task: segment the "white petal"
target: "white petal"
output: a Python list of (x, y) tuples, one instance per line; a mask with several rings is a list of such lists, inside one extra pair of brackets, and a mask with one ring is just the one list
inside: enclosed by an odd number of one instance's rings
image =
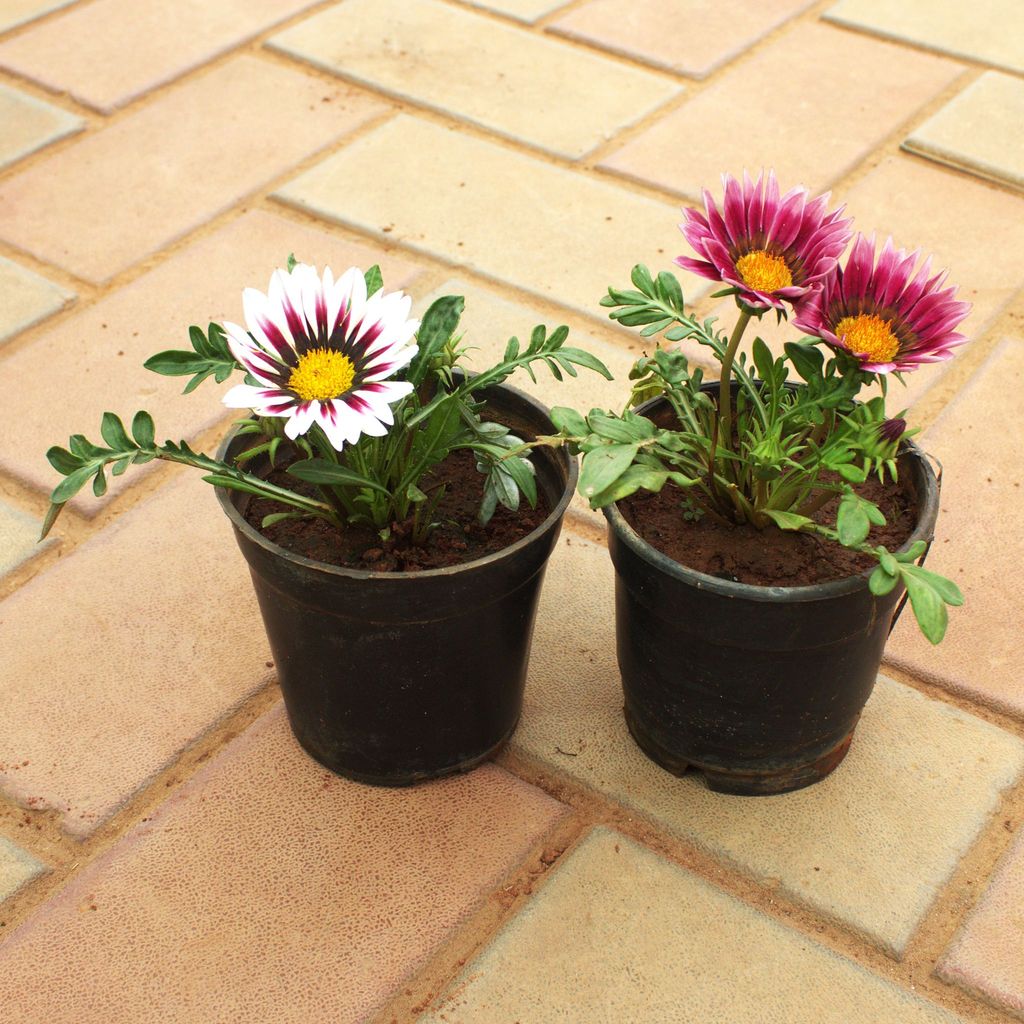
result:
[(252, 409), (257, 401), (257, 392), (264, 389), (244, 384), (238, 384), (231, 388), (222, 398), (222, 402), (229, 408)]
[(293, 440), (300, 435), (305, 434), (316, 419), (320, 403), (310, 402), (303, 406), (296, 406), (284, 428), (286, 436)]

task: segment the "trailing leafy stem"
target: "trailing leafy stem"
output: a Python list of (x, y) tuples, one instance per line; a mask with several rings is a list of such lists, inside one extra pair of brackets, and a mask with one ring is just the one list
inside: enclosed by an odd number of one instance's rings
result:
[[(879, 560), (870, 578), (871, 591), (879, 596), (904, 585), (923, 633), (936, 644), (947, 626), (946, 606), (963, 603), (954, 583), (915, 564), (926, 550), (922, 542), (896, 553), (867, 541), (872, 526), (886, 523), (881, 509), (857, 490), (872, 474), (883, 480), (897, 480), (899, 442), (912, 434), (901, 419), (886, 419), (884, 391), (866, 402), (855, 401), (862, 388), (877, 378), (857, 358), (840, 349), (824, 353), (814, 337), (787, 342), (783, 356), (775, 357), (761, 338), (754, 338), (749, 355), (739, 349), (747, 325), (768, 311), (739, 303), (739, 317), (730, 336), (717, 331), (715, 318), (700, 320), (687, 313), (680, 284), (670, 272), (654, 276), (642, 264), (633, 268), (630, 289), (610, 289), (601, 302), (618, 324), (639, 328), (642, 337), (662, 336), (669, 343), (692, 341), (708, 350), (721, 369), (712, 381), (676, 347), (658, 347), (638, 360), (630, 372), (632, 388), (626, 409), (618, 414), (595, 409), (587, 415), (565, 407), (551, 410), (559, 435), (542, 443), (569, 443), (582, 454), (580, 492), (598, 509), (641, 490), (658, 491), (669, 481), (687, 490), (686, 516), (817, 534)], [(673, 415), (656, 422), (634, 411), (636, 406), (658, 396), (666, 401)], [(835, 528), (817, 522), (814, 514), (838, 498)], [(738, 287), (719, 293), (737, 295)]]
[[(287, 518), (320, 517), (340, 529), (353, 524), (371, 525), (386, 540), (397, 523), (409, 523), (412, 540), (421, 543), (438, 524), (438, 509), (446, 486), (433, 472), (453, 451), (470, 450), (485, 481), (479, 519), (485, 524), (500, 505), (515, 512), (524, 499), (531, 507), (537, 503), (537, 484), (527, 445), (504, 424), (487, 419), (487, 390), (522, 369), (534, 380), (536, 367), (544, 366), (559, 380), (584, 368), (611, 378), (607, 368), (589, 352), (566, 345), (568, 328), (535, 327), (526, 346), (511, 337), (499, 362), (477, 374), (466, 373), (459, 365), (466, 352), (458, 332), (464, 301), (457, 295), (435, 300), (417, 328), (414, 347), (402, 349), (401, 337), (416, 327), (403, 327), (407, 300), (383, 294), (379, 268), (373, 267), (356, 281), (352, 271), (336, 284), (326, 270), (322, 285), (312, 268), (290, 261), (287, 271), (278, 271), (269, 296), (247, 295), (248, 333), (232, 324), (189, 328), (190, 350), (163, 351), (145, 362), (148, 369), (166, 376), (189, 376), (186, 394), (211, 377), (221, 384), (238, 371), (244, 379), (224, 400), (256, 400), (255, 411), (236, 428), (236, 434), (254, 442), (228, 463), (192, 450), (185, 441), (156, 443), (153, 420), (145, 410), (135, 414), (130, 435), (117, 415), (105, 412), (101, 424), (102, 446), (73, 435), (67, 448), (52, 447), (46, 456), (64, 478), (53, 491), (43, 534), (49, 531), (66, 502), (91, 481), (95, 495), (105, 494), (108, 471), (116, 477), (132, 466), (160, 459), (203, 469), (206, 482), (276, 502), (281, 509), (264, 516), (265, 527)], [(295, 489), (269, 482), (266, 469), (280, 465), (296, 482)], [(408, 365), (399, 380), (392, 367), (401, 364), (403, 352)], [(276, 318), (270, 302), (277, 293), (283, 313)], [(335, 442), (343, 429), (356, 434), (340, 445)], [(363, 322), (354, 321), (362, 307)]]

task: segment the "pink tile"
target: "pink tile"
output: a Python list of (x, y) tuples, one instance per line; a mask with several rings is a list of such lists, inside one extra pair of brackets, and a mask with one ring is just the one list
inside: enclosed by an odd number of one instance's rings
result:
[(702, 186), (717, 191), (720, 173), (774, 167), (784, 188), (801, 183), (815, 190), (829, 187), (869, 154), (909, 116), (963, 72), (954, 62), (816, 23), (800, 23), (735, 68), (727, 70), (697, 96), (689, 100), (601, 162), (600, 166), (697, 200)]
[[(305, 262), (331, 265), (337, 272), (351, 265), (366, 267), (381, 262), (388, 287), (404, 287), (416, 272), (412, 264), (376, 250), (351, 243), (323, 230), (261, 211), (252, 211), (181, 251), (155, 269), (56, 326), (7, 359), (5, 373), (24, 384), (8, 396), (8, 417), (0, 442), (0, 467), (47, 492), (60, 480), (43, 456), (51, 444), (66, 444), (70, 434), (80, 432), (96, 440), (101, 414), (109, 408), (127, 420), (141, 407), (153, 413), (160, 438), (191, 438), (231, 413), (220, 402), (228, 386), (208, 380), (187, 397), (181, 393), (188, 378), (162, 378), (142, 368), (149, 355), (166, 348), (189, 348), (188, 325), (226, 319), (242, 321), (241, 295), (246, 285), (265, 289), (273, 268), (284, 265), (290, 251)], [(150, 466), (110, 480), (109, 498), (117, 495), (145, 475)], [(92, 516), (104, 506), (88, 491), (74, 502), (77, 510)], [(54, 394), (62, 396), (58, 403), (46, 400)], [(38, 372), (45, 365), (45, 379)]]
[(181, 0), (169, 5), (161, 0), (94, 0), (29, 30), (0, 45), (0, 65), (55, 91), (67, 93), (82, 102), (106, 113), (179, 76), (299, 12), (316, 5), (317, 0)]
[(595, 44), (610, 51), (633, 57), (697, 78), (704, 78), (721, 65), (739, 55), (769, 32), (811, 5), (809, 0), (764, 0), (754, 5), (740, 0), (675, 0), (667, 4), (660, 0), (592, 0), (568, 12), (547, 27), (549, 31)]
[(921, 636), (908, 609), (887, 646), (886, 659), (912, 673), (1012, 713), (1024, 716), (1024, 678), (1019, 671), (1024, 650), (1021, 627), (1024, 616), (1024, 593), (1014, 583), (1013, 567), (1024, 561), (1024, 537), (1020, 530), (1020, 513), (1024, 503), (1024, 471), (1018, 454), (1024, 444), (1024, 424), (1019, 413), (1019, 397), (1024, 388), (1024, 341), (1005, 341), (919, 441), (944, 467), (940, 513), (928, 567), (954, 579), (965, 594), (965, 606), (951, 610), (949, 630), (942, 644), (934, 648)]
[(0, 669), (0, 791), (23, 806), (55, 809), (66, 832), (81, 838), (92, 831), (183, 750), (270, 679), (269, 650), (246, 568), (213, 492), (196, 471), (185, 470), (169, 485), (0, 604), (3, 651)]
[(493, 890), (565, 811), (561, 805), (492, 765), (447, 781), (399, 791), (346, 783), (318, 766), (296, 747), (280, 707), (259, 721), (128, 837), (89, 866), (0, 948), (0, 998), (6, 1024), (117, 1024), (216, 1021), (347, 1024), (366, 1020)]
[(1002, 862), (978, 906), (972, 911), (947, 952), (939, 963), (937, 973), (946, 980), (960, 986), (1016, 1016), (1024, 1017), (1024, 833), (1020, 833), (1011, 849)]
[(220, 213), (278, 175), (387, 108), (353, 89), (244, 55), (162, 94), (156, 101), (6, 180), (0, 188), (0, 237), (91, 282), (103, 282)]

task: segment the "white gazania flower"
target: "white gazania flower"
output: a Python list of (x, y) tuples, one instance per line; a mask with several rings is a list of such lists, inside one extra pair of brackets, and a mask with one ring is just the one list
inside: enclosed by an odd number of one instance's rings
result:
[(248, 331), (233, 323), (224, 322), (230, 350), (260, 385), (239, 384), (222, 398), (230, 408), (249, 408), (261, 416), (286, 417), (285, 434), (294, 440), (318, 423), (336, 451), (364, 435), (383, 436), (394, 420), (390, 405), (413, 391), (411, 383), (387, 379), (406, 366), (418, 351), (413, 338), (420, 321), (408, 318), (412, 299), (400, 292), (379, 291), (368, 298), (363, 271), (349, 268), (336, 283), (329, 267), (320, 278), (315, 267), (298, 263), (291, 272), (277, 268), (271, 278), (267, 295), (251, 287), (243, 292), (243, 307)]

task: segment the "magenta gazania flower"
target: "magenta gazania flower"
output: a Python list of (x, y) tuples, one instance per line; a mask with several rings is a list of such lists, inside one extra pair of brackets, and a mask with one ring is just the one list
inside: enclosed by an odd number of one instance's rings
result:
[(970, 311), (970, 304), (956, 299), (956, 287), (944, 287), (946, 271), (931, 276), (931, 258), (926, 259), (915, 273), (921, 253), (895, 249), (892, 239), (888, 238), (875, 264), (875, 239), (858, 235), (846, 264), (824, 282), (823, 287), (799, 306), (794, 322), (798, 328), (854, 355), (867, 372), (911, 371), (921, 364), (946, 360), (966, 338), (955, 330)]
[(363, 271), (349, 268), (336, 283), (329, 267), (324, 269), (322, 279), (313, 266), (298, 263), (291, 272), (278, 268), (272, 275), (267, 295), (251, 287), (243, 292), (243, 307), (248, 331), (230, 321), (223, 324), (232, 354), (260, 384), (238, 384), (222, 398), (230, 408), (249, 408), (261, 416), (288, 418), (284, 433), (293, 440), (318, 423), (336, 451), (365, 434), (382, 437), (394, 420), (390, 405), (412, 392), (411, 383), (387, 379), (406, 366), (418, 351), (412, 338), (420, 322), (408, 319), (412, 299), (400, 292), (379, 291), (368, 298)]
[(705, 212), (684, 209), (685, 222), (679, 226), (689, 243), (703, 259), (678, 256), (675, 264), (703, 276), (738, 288), (738, 299), (753, 310), (782, 309), (784, 302), (794, 303), (832, 271), (851, 236), (850, 219), (841, 219), (843, 208), (827, 214), (828, 193), (811, 200), (807, 188), (795, 188), (781, 196), (773, 171), (753, 182), (745, 172), (742, 185), (732, 176), (723, 176), (724, 198), (721, 213), (708, 190), (702, 190)]

